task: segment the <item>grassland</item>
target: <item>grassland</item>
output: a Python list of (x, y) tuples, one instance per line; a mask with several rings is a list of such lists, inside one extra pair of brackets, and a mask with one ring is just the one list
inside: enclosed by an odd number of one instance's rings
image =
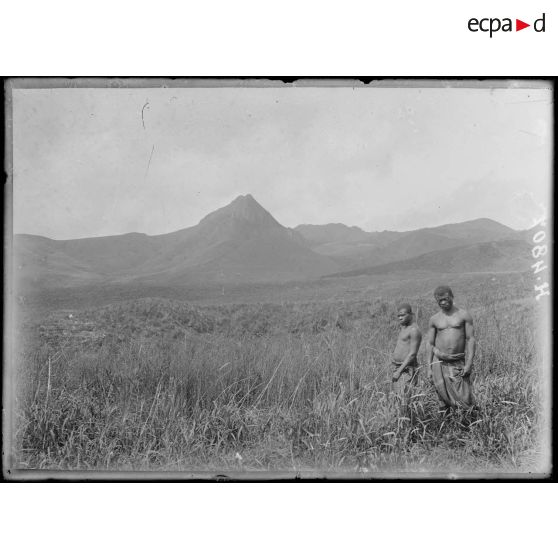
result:
[(23, 323), (15, 356), (13, 464), (15, 469), (233, 472), (268, 471), (369, 474), (419, 472), (514, 473), (541, 472), (544, 451), (540, 352), (536, 338), (537, 316), (529, 277), (524, 274), (476, 275), (448, 278), (456, 288), (456, 303), (473, 311), (478, 341), (474, 386), (479, 411), (438, 416), (436, 394), (422, 375), (412, 401), (410, 416), (401, 416), (390, 394), (389, 360), (397, 329), (395, 304), (403, 298), (415, 306), (421, 330), (426, 331), (427, 318), (437, 310), (430, 294), (436, 282), (432, 277), (388, 278), (364, 290), (353, 278), (342, 283), (324, 282), (303, 297), (304, 286), (293, 285), (277, 290), (268, 286), (269, 295), (250, 299), (243, 291), (235, 301), (188, 302), (157, 297), (134, 299), (91, 308), (63, 308)]

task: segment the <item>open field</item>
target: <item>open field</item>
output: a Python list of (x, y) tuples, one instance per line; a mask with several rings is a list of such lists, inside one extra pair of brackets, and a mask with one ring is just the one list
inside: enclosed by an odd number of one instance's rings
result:
[(102, 286), (95, 286), (34, 290), (19, 293), (20, 284), (16, 282), (17, 313), (23, 316), (25, 322), (43, 319), (54, 311), (72, 311), (103, 306), (114, 303), (151, 297), (186, 301), (205, 306), (220, 306), (233, 303), (257, 304), (298, 302), (302, 303), (311, 302), (389, 299), (403, 296), (411, 300), (419, 296), (430, 297), (434, 285), (440, 283), (451, 283), (464, 299), (476, 305), (480, 291), (489, 291), (496, 301), (508, 297), (512, 299), (532, 295), (532, 274), (528, 272), (510, 273), (506, 272), (446, 273), (419, 272), (381, 275), (326, 278), (311, 281), (295, 281), (278, 284), (266, 283), (217, 285), (219, 284), (162, 286), (134, 283), (110, 284)]
[[(389, 361), (397, 330), (395, 303), (405, 299), (416, 307), (420, 329), (425, 333), (428, 317), (437, 310), (431, 292), (440, 279), (425, 275), (400, 278), (349, 278), (280, 287), (262, 286), (249, 291), (241, 289), (193, 302), (156, 297), (114, 302), (102, 306), (68, 305), (23, 316), (16, 353), (14, 467), (20, 469), (90, 470), (226, 471), (405, 472), (463, 472), (494, 473), (541, 472), (542, 395), (540, 385), (541, 362), (536, 337), (537, 316), (528, 274), (473, 274), (442, 277), (455, 288), (456, 304), (472, 310), (478, 341), (474, 387), (479, 410), (473, 414), (459, 411), (446, 418), (437, 415), (437, 398), (423, 374), (413, 399), (411, 417), (400, 417), (390, 395)], [(424, 362), (424, 341), (418, 358)]]

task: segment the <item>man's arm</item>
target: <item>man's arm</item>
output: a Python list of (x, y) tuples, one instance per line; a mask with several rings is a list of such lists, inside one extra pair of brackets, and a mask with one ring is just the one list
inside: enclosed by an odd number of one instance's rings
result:
[(469, 376), (471, 372), (472, 368), (473, 359), (475, 354), (476, 346), (476, 340), (474, 336), (474, 329), (472, 317), (466, 309), (464, 312), (465, 338), (466, 338), (466, 361), (463, 372), (463, 376)]
[(422, 336), (418, 328), (413, 328), (410, 333), (409, 352), (408, 354), (399, 367), (393, 375), (392, 379), (395, 381), (399, 379), (402, 373), (408, 365), (416, 359), (420, 345)]
[(427, 375), (428, 379), (432, 377), (432, 373), (431, 366), (433, 358), (433, 350), (435, 345), (436, 333), (436, 328), (434, 324), (433, 318), (431, 318), (429, 322), (429, 328), (427, 334), (426, 355)]

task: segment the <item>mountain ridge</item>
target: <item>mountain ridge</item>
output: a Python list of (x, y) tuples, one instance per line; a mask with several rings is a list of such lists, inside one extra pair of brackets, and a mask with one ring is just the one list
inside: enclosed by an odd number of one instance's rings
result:
[(347, 277), (361, 275), (387, 274), (423, 271), (433, 271), (459, 273), (485, 271), (497, 272), (528, 271), (532, 263), (529, 243), (519, 237), (488, 242), (456, 246), (448, 249), (429, 252), (410, 258), (359, 269), (333, 274), (329, 277)]
[(123, 235), (69, 240), (56, 240), (20, 234), (15, 241), (18, 267), (23, 279), (35, 284), (39, 281), (70, 283), (80, 280), (128, 281), (137, 280), (150, 282), (217, 281), (225, 279), (230, 281), (287, 280), (316, 277), (339, 270), (338, 263), (328, 257), (313, 252), (298, 233), (283, 226), (249, 194), (234, 199), (231, 203), (208, 214), (195, 226), (164, 234), (151, 236), (140, 233), (128, 233)]
[[(519, 233), (491, 219), (483, 218), (411, 231), (368, 232), (339, 223), (324, 225), (300, 225), (294, 228), (283, 227), (251, 194), (239, 195), (227, 205), (209, 213), (193, 226), (168, 233), (153, 235), (136, 232), (99, 237), (57, 240), (38, 235), (14, 234), (14, 260), (16, 272), (23, 285), (38, 288), (48, 286), (69, 286), (79, 284), (142, 282), (152, 284), (180, 284), (214, 282), (275, 282), (312, 279), (400, 261), (408, 261), (425, 254), (454, 249), (464, 246), (517, 238)], [(483, 252), (473, 249), (466, 256), (488, 264)], [(510, 259), (523, 262), (518, 252), (509, 251)], [(441, 255), (442, 261), (450, 256)]]
[(300, 226), (296, 229), (308, 240), (314, 251), (332, 257), (342, 258), (355, 269), (397, 261), (437, 250), (442, 250), (453, 247), (508, 238), (519, 238), (522, 233), (488, 218), (479, 218), (473, 220), (401, 232), (397, 231), (368, 232), (360, 230), (358, 237), (350, 235), (347, 228), (342, 229), (338, 226), (333, 227), (330, 225)]

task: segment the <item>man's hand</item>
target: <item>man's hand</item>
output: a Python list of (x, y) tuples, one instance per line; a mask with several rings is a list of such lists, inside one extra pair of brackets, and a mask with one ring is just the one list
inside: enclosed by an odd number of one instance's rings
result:
[(451, 360), (452, 355), (450, 354), (445, 353), (441, 351), (436, 347), (433, 347), (433, 353), (436, 358), (443, 360)]
[(399, 368), (393, 373), (392, 378), (392, 382), (395, 382), (399, 380), (401, 376), (402, 372), (402, 370), (403, 369)]
[(471, 376), (470, 375), (472, 371), (472, 366), (464, 366), (463, 370), (462, 371), (461, 376), (465, 378), (469, 376)]
[(431, 381), (432, 381), (432, 375), (433, 377), (432, 370), (432, 365), (430, 364), (426, 366), (427, 370), (427, 379)]

